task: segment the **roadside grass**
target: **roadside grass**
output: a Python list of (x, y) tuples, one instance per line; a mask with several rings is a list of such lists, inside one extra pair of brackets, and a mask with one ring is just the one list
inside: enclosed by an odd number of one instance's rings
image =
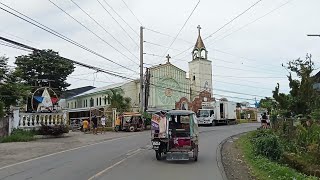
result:
[(255, 177), (260, 180), (271, 180), (275, 179), (280, 180), (317, 180), (318, 178), (305, 175), (300, 173), (293, 169), (270, 160), (264, 157), (255, 155), (253, 151), (253, 146), (250, 141), (251, 138), (254, 132), (250, 132), (240, 137), (238, 141), (237, 142), (237, 146), (241, 149), (244, 156), (244, 159), (247, 163), (251, 171), (251, 174)]
[(237, 122), (240, 124), (245, 123), (254, 123), (258, 122), (254, 120), (249, 120), (249, 121), (245, 119), (241, 119), (239, 120), (238, 118)]
[(1, 138), (0, 139), (0, 143), (19, 142), (26, 142), (35, 140), (35, 137), (34, 136), (36, 135), (35, 132), (31, 131), (30, 131), (17, 130), (13, 131), (11, 135)]

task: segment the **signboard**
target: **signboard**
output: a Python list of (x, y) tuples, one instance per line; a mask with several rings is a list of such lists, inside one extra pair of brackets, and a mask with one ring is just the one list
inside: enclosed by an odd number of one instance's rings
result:
[(155, 114), (152, 115), (151, 126), (151, 130), (158, 131), (159, 135), (159, 137), (165, 137), (166, 135), (166, 131), (167, 121), (165, 116), (162, 116)]

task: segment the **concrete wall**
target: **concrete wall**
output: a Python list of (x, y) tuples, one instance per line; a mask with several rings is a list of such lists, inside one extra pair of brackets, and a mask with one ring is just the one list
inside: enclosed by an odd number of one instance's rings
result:
[[(191, 98), (192, 101), (201, 91), (205, 90), (209, 92), (212, 92), (212, 63), (211, 61), (200, 59), (202, 60), (194, 60), (190, 62), (189, 63), (189, 76), (191, 85), (190, 85), (192, 93)], [(206, 81), (208, 84), (208, 89), (205, 89), (205, 85)]]
[(151, 68), (150, 69), (150, 93), (149, 100), (148, 105), (149, 103), (149, 108), (160, 108), (171, 109), (175, 108), (175, 103), (179, 101), (183, 97), (190, 99), (190, 85), (189, 81), (186, 77), (186, 72), (180, 69), (169, 63), (161, 65)]

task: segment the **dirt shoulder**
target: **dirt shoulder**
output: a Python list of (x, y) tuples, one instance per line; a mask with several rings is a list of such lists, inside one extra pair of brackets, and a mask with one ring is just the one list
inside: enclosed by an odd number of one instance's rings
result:
[(225, 142), (222, 146), (222, 154), (221, 152), (222, 158), (222, 164), (223, 164), (226, 175), (229, 180), (251, 180), (256, 179), (250, 174), (250, 170), (244, 160), (244, 157), (242, 153), (240, 148), (237, 146), (236, 142), (241, 135), (238, 135), (231, 138)]
[(0, 143), (0, 168), (5, 166), (23, 161), (34, 158), (53, 153), (73, 148), (79, 147), (90, 144), (116, 138), (131, 136), (135, 134), (143, 133), (145, 132), (136, 132), (132, 133), (122, 132), (107, 132), (104, 134), (92, 135), (94, 134), (85, 134), (81, 132), (71, 132), (60, 138), (40, 138), (35, 141), (27, 142), (2, 143)]

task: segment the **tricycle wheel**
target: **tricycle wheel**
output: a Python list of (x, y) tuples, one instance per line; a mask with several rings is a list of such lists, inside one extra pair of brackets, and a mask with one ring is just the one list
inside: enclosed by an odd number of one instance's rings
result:
[(193, 155), (194, 157), (194, 161), (197, 161), (198, 159), (198, 145), (196, 145), (194, 149)]
[(159, 150), (155, 151), (156, 153), (156, 158), (157, 160), (161, 160), (161, 152)]
[(135, 131), (135, 127), (134, 126), (130, 126), (129, 129), (130, 132), (134, 132)]

